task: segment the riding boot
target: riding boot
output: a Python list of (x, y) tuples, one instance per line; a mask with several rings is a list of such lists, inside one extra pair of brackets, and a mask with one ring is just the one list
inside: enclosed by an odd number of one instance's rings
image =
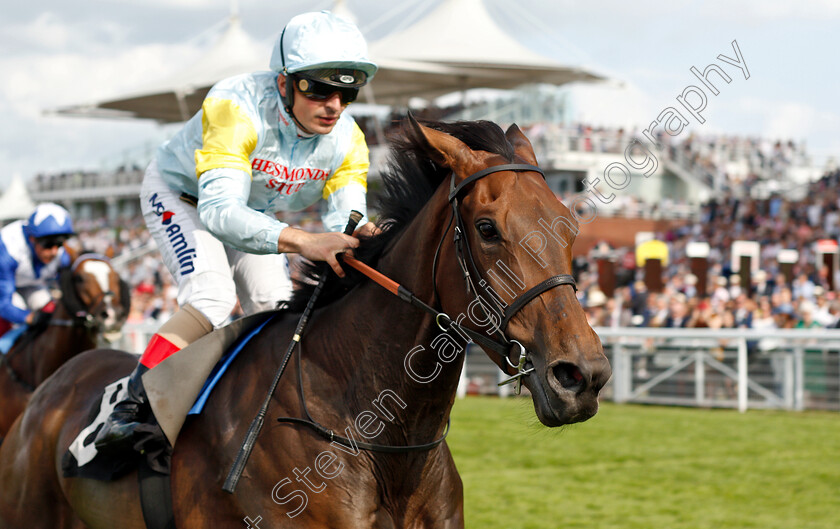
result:
[(127, 387), (127, 398), (117, 403), (93, 442), (97, 450), (111, 452), (127, 450), (133, 448), (136, 440), (135, 431), (140, 426), (148, 422), (151, 415), (151, 409), (142, 380), (143, 374), (171, 355), (181, 349), (159, 334), (155, 334), (150, 341), (137, 366), (130, 376)]
[(149, 416), (150, 408), (143, 385), (142, 376), (149, 368), (139, 363), (130, 376), (127, 385), (127, 395), (125, 399), (117, 403), (94, 440), (95, 447), (100, 451), (115, 452), (121, 452), (130, 450), (134, 443), (133, 435), (136, 428), (145, 422)]

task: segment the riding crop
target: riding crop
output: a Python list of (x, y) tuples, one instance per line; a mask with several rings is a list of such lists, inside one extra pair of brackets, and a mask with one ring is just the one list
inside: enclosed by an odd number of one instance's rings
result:
[[(328, 276), (325, 266), (322, 271), (318, 282), (301, 316), (292, 339), (281, 364), (274, 378), (267, 395), (258, 413), (251, 424), (238, 454), (228, 474), (222, 489), (226, 492), (233, 493), (249, 458), (263, 425), (271, 399), (277, 387), (294, 349), (299, 343), (306, 324)], [(360, 212), (353, 210), (344, 231), (345, 235), (352, 235), (356, 227), (363, 216)]]

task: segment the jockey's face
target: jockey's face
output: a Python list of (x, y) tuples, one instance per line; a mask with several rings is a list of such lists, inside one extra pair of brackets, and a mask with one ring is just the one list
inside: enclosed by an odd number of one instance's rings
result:
[(342, 102), (341, 97), (337, 91), (324, 100), (313, 100), (308, 98), (290, 83), (287, 83), (287, 78), (282, 75), (278, 75), (278, 85), (281, 95), (285, 97), (287, 89), (295, 89), (293, 111), (294, 117), (302, 130), (307, 133), (322, 134), (327, 134), (331, 132), (341, 114), (346, 107)]
[(50, 244), (47, 246), (42, 245), (37, 239), (30, 237), (36, 256), (42, 263), (47, 264), (54, 260), (58, 256), (61, 246), (62, 245), (56, 245)]

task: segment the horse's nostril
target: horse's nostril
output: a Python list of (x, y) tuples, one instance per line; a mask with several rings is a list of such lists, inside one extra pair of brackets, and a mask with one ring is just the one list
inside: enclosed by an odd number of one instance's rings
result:
[(568, 390), (578, 392), (584, 388), (585, 384), (584, 377), (579, 368), (575, 365), (571, 363), (561, 362), (552, 368), (552, 372), (562, 387)]

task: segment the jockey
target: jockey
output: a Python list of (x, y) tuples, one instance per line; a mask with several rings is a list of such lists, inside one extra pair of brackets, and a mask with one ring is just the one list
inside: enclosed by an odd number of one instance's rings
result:
[[(170, 140), (163, 144), (145, 174), (141, 192), (141, 207), (147, 225), (160, 250), (162, 258), (178, 284), (179, 309), (152, 337), (128, 383), (128, 398), (118, 403), (94, 442), (98, 449), (119, 450), (132, 444), (133, 433), (150, 411), (141, 376), (171, 355), (226, 322), (238, 299), (245, 314), (271, 309), (291, 296), (292, 290), (286, 253), (298, 253), (311, 261), (326, 261), (339, 276), (345, 276), (335, 255), (358, 246), (358, 239), (341, 233), (352, 209), (366, 213), (366, 180), (369, 164), (368, 149), (361, 129), (344, 111), (378, 69), (367, 57), (367, 45), (360, 31), (350, 22), (325, 11), (294, 16), (275, 42), (269, 65), (272, 71), (241, 75), (218, 82), (207, 95), (199, 112)], [(324, 233), (308, 233), (276, 219), (275, 212), (300, 210), (322, 201)], [(356, 235), (372, 235), (377, 228), (364, 218)]]
[(4, 334), (15, 324), (36, 324), (42, 314), (52, 313), (54, 307), (47, 283), (56, 277), (59, 267), (70, 265), (70, 258), (62, 244), (75, 233), (70, 216), (66, 209), (52, 202), (38, 205), (27, 220), (16, 221), (0, 229), (0, 335)]

